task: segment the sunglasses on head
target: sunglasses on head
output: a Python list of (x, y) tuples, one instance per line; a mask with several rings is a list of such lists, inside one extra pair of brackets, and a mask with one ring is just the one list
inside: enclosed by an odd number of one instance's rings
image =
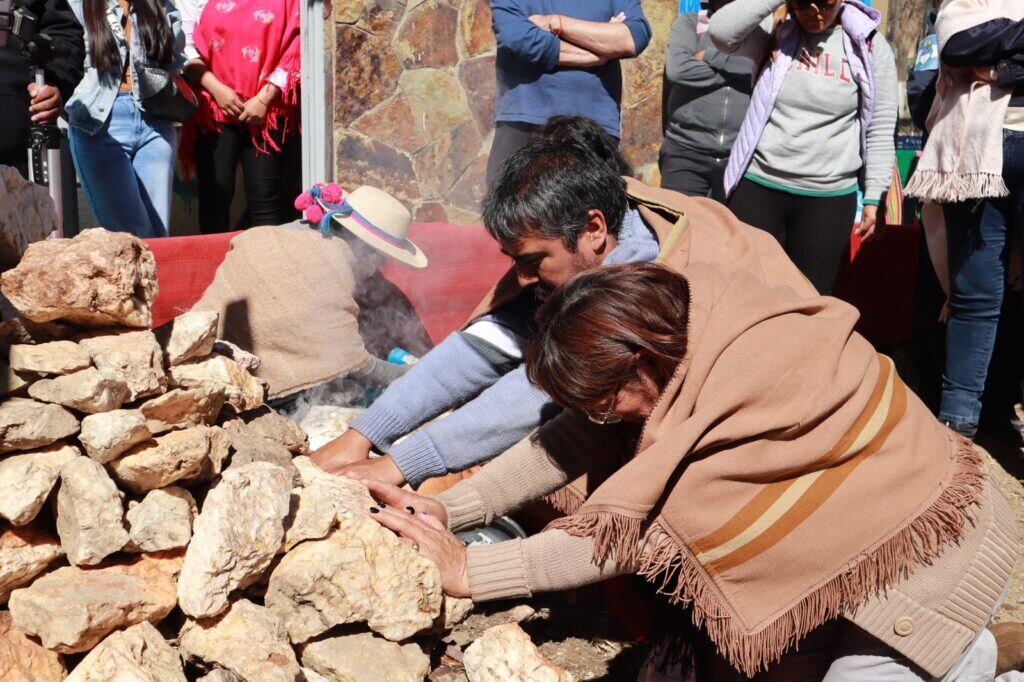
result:
[(813, 3), (819, 10), (833, 7), (841, 2), (843, 0), (790, 0), (790, 4), (796, 9), (801, 10), (807, 10)]

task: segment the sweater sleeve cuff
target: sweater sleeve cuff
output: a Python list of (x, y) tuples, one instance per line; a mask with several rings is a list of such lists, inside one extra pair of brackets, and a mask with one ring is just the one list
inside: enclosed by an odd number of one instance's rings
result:
[(448, 473), (447, 466), (433, 442), (423, 430), (411, 434), (404, 440), (392, 446), (388, 453), (409, 484), (416, 487), (426, 479), (437, 476), (442, 476)]
[(483, 499), (475, 487), (464, 480), (451, 488), (434, 496), (445, 508), (447, 513), (449, 530), (456, 532), (484, 525), (487, 521), (487, 510)]
[(403, 422), (386, 411), (372, 406), (358, 416), (350, 423), (350, 427), (364, 436), (381, 452), (389, 451), (394, 440), (405, 434)]
[(876, 198), (874, 199), (864, 199), (863, 203), (866, 205), (879, 206), (880, 204), (880, 198)]
[(501, 599), (528, 597), (532, 594), (528, 586), (521, 540), (514, 540), (490, 545), (476, 546), (467, 548), (468, 575), (471, 594), (474, 602), (480, 602)]

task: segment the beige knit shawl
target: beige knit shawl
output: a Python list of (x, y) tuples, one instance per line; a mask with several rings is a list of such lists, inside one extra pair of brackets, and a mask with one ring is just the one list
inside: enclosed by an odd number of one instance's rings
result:
[(694, 625), (704, 629), (730, 663), (749, 677), (764, 669), (816, 627), (855, 608), (936, 557), (963, 534), (984, 481), (980, 461), (969, 445), (951, 434), (903, 384), (889, 361), (853, 330), (858, 316), (854, 307), (830, 297), (799, 297), (788, 287), (769, 288), (747, 273), (691, 264), (681, 269), (692, 288), (688, 350), (644, 427), (635, 456), (604, 480), (579, 481), (553, 498), (569, 515), (551, 526), (595, 539), (595, 561), (611, 559), (653, 583), (673, 603), (690, 607)]
[[(943, 203), (957, 202), (979, 198), (1007, 196), (1008, 189), (1002, 176), (1003, 166), (1002, 127), (1012, 92), (977, 78), (976, 69), (956, 69), (941, 65), (936, 87), (936, 97), (928, 119), (929, 138), (916, 170), (906, 189), (907, 195)], [(1024, 17), (1024, 0), (945, 0), (941, 6), (936, 24), (940, 54), (949, 38), (959, 32), (993, 19), (1008, 18), (1016, 21)]]

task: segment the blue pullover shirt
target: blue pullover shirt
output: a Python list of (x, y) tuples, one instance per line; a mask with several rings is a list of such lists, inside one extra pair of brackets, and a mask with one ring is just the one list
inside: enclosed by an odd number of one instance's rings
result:
[(611, 60), (601, 66), (590, 68), (558, 67), (561, 40), (552, 33), (533, 24), (528, 18), (532, 15), (558, 14), (592, 22), (606, 22), (621, 12), (626, 15), (625, 24), (631, 33), (638, 56), (647, 46), (651, 37), (651, 28), (643, 14), (640, 0), (491, 0), (493, 30), (497, 44), (496, 64), (497, 94), (495, 121), (543, 125), (550, 117), (558, 115), (584, 115), (590, 117), (616, 138), (620, 138), (620, 109), (622, 78), (619, 60)]
[[(352, 422), (351, 427), (371, 441), (378, 450), (389, 453), (407, 481), (415, 486), (428, 478), (462, 470), (489, 460), (502, 453), (560, 411), (545, 393), (528, 382), (522, 362), (497, 363), (479, 351), (480, 346), (467, 332), (451, 334), (387, 389), (369, 409)], [(634, 208), (626, 212), (616, 246), (603, 261), (605, 265), (655, 260), (659, 249), (658, 240)], [(531, 325), (537, 302), (528, 291), (507, 306), (484, 317), (509, 330), (511, 334), (524, 340), (532, 336)], [(453, 408), (458, 408), (448, 417), (431, 423), (398, 443), (394, 441), (429, 420)]]

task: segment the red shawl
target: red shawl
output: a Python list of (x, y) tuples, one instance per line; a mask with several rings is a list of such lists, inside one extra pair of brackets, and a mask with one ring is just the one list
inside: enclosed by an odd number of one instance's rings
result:
[[(301, 54), (299, 6), (297, 0), (210, 0), (204, 9), (193, 33), (194, 44), (210, 71), (222, 82), (236, 91), (244, 101), (254, 97), (278, 69), (287, 74), (287, 84), (269, 109), (264, 126), (251, 129), (254, 143), (259, 151), (280, 150), (270, 134), (282, 127), (286, 133), (295, 123), (298, 112), (298, 93), (301, 76)], [(192, 147), (197, 133), (218, 130), (223, 124), (236, 122), (225, 116), (211, 95), (200, 88), (198, 111), (184, 128), (182, 144), (182, 159), (187, 168), (193, 165)]]

